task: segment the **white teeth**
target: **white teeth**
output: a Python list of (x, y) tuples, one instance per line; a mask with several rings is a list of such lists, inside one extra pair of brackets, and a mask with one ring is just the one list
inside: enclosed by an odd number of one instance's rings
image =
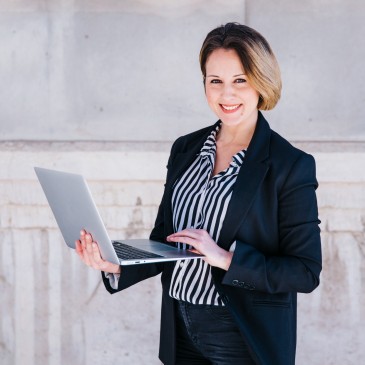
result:
[(223, 108), (230, 111), (236, 109), (241, 105), (239, 103), (238, 105), (232, 106), (228, 106), (222, 105)]

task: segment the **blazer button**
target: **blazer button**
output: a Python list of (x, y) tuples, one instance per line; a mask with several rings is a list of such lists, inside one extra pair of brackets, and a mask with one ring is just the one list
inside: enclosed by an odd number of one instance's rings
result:
[(238, 280), (233, 280), (232, 283), (234, 285), (238, 285)]

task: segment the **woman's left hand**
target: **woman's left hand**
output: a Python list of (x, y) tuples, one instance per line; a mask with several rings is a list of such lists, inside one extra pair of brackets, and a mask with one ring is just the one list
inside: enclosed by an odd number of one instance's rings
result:
[(207, 231), (202, 229), (198, 229), (188, 228), (170, 235), (167, 237), (167, 241), (172, 242), (176, 242), (185, 243), (194, 247), (194, 249), (205, 256), (204, 260), (212, 266), (218, 267), (223, 269), (227, 271), (229, 267), (232, 260), (233, 253), (225, 250), (218, 246), (211, 237)]

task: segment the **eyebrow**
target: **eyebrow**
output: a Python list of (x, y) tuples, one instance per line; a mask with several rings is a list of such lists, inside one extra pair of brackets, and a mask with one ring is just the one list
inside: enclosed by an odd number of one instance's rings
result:
[[(208, 75), (205, 77), (215, 77), (219, 78), (221, 76), (215, 75)], [(246, 75), (242, 73), (241, 74), (235, 75), (233, 75), (233, 77), (244, 76)]]

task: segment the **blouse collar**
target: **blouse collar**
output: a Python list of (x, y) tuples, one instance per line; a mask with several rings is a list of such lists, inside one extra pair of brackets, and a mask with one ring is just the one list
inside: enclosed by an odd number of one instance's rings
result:
[[(202, 147), (199, 153), (199, 155), (203, 157), (205, 156), (209, 156), (215, 158), (216, 150), (216, 137), (218, 133), (221, 128), (222, 122), (220, 122), (211, 132)], [(231, 166), (236, 167), (240, 167), (242, 164), (245, 157), (246, 152), (245, 148), (234, 155), (232, 159)]]

